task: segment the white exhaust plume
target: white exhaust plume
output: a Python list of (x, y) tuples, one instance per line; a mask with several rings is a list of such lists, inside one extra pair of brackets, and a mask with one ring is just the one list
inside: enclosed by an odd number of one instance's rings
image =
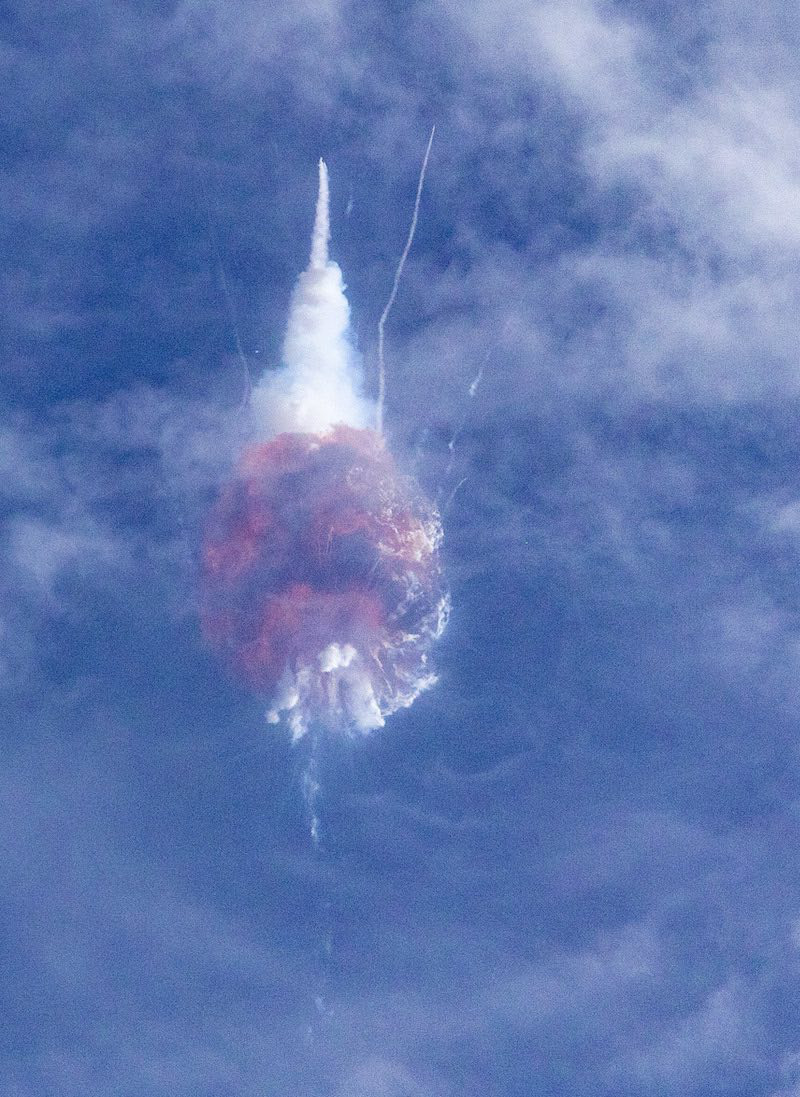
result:
[(350, 312), (341, 270), (328, 256), (330, 230), (328, 173), (324, 161), (319, 161), (319, 186), (309, 265), (299, 278), (292, 297), (283, 351), (283, 366), (279, 370), (265, 372), (252, 391), (252, 406), (258, 440), (265, 441), (284, 432), (325, 434), (339, 424), (361, 429), (374, 427), (376, 419), (375, 405), (363, 396), (363, 374), (361, 360), (352, 344), (350, 336)]
[(324, 269), (328, 262), (328, 249), (330, 237), (329, 198), (329, 184), (327, 167), (323, 159), (319, 160), (319, 182), (311, 251), (309, 265), (310, 269)]

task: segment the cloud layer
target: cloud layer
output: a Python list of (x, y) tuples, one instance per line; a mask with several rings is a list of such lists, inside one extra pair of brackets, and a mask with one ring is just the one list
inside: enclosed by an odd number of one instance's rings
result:
[[(779, 2), (748, 9), (720, 0), (668, 10), (617, 2), (414, 4), (404, 11), (312, 0), (285, 10), (191, 0), (173, 4), (11, 5), (2, 49), (10, 79), (3, 130), (2, 489), (0, 611), (5, 943), (1, 1068), (13, 1094), (314, 1093), (369, 1097), (560, 1094), (791, 1097), (798, 1092), (797, 780), (799, 507), (797, 68), (792, 15)], [(311, 853), (287, 745), (262, 735), (262, 712), (219, 674), (199, 635), (193, 594), (201, 518), (249, 433), (233, 321), (255, 376), (278, 363), (297, 270), (304, 269), (318, 157), (329, 160), (336, 259), (347, 273), (352, 342), (371, 390), (378, 319), (407, 230), (420, 158), (432, 121), (438, 125), (415, 244), (387, 333), (387, 435), (443, 507), (455, 604), (439, 688), (356, 752), (333, 746), (322, 760), (326, 846)], [(349, 323), (337, 266), (294, 291), (297, 309), (323, 284), (337, 339)], [(234, 306), (232, 318), (219, 284), (220, 257)]]

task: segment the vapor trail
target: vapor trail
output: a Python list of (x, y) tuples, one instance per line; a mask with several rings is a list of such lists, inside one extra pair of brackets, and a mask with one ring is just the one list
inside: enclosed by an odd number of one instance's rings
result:
[(302, 775), (302, 785), (303, 797), (307, 811), (310, 837), (315, 848), (319, 848), (320, 840), (320, 821), (318, 805), (318, 801), (321, 788), (319, 777), (318, 743), (316, 736), (312, 739), (311, 753)]
[(329, 196), (329, 184), (327, 166), (321, 157), (319, 163), (319, 185), (309, 265), (309, 269), (321, 270), (325, 268), (328, 262), (328, 249), (330, 237)]
[(403, 269), (412, 245), (416, 229), (421, 199), (428, 162), (435, 131), (435, 124), (431, 130), (420, 172), (412, 218), (406, 243), (397, 267), (391, 292), (378, 323), (378, 390), (376, 416), (376, 430), (381, 433), (382, 429), (386, 382), (384, 351), (385, 338), (384, 333), (385, 325), (396, 298)]

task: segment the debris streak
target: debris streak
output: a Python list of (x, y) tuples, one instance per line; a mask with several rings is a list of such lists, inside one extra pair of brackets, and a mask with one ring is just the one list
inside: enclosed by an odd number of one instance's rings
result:
[(391, 291), (378, 323), (378, 383), (376, 427), (379, 433), (383, 431), (383, 424), (386, 383), (385, 354), (385, 325), (396, 299), (402, 274), (415, 236), (421, 200), (428, 163), (435, 132), (435, 124), (431, 130), (420, 172), (414, 206), (408, 236), (396, 270)]

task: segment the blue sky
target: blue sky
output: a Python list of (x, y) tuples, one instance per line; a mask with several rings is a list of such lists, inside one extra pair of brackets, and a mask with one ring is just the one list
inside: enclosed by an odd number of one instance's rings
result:
[[(2, 269), (0, 669), (0, 1078), (8, 1097), (481, 1097), (800, 1096), (800, 765), (800, 487), (800, 119), (796, 12), (777, 0), (760, 4), (489, 0), (392, 4), (305, 0), (282, 8), (248, 0), (6, 2), (0, 20), (5, 91), (0, 150)], [(301, 792), (304, 753), (264, 722), (265, 703), (227, 678), (199, 636), (195, 570), (203, 517), (243, 443), (242, 372), (217, 260), (223, 263), (239, 337), (255, 373), (278, 360), (291, 289), (307, 258), (319, 155), (331, 168), (333, 253), (345, 273), (359, 348), (373, 371), (378, 321), (405, 237), (421, 158), (432, 123), (437, 126), (417, 236), (387, 333), (387, 430), (393, 450), (443, 504), (453, 617), (438, 654), (440, 685), (366, 740), (326, 742), (320, 758), (322, 845), (312, 848)]]

